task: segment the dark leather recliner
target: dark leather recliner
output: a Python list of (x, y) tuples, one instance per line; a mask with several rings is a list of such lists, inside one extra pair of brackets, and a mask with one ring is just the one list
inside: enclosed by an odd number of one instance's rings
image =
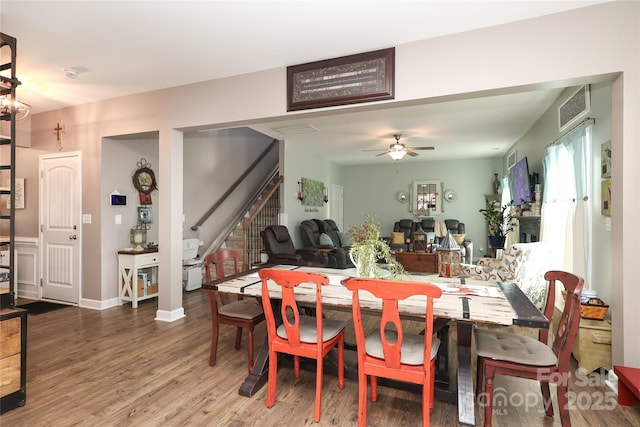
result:
[(465, 224), (455, 219), (447, 219), (445, 220), (444, 220), (446, 227), (452, 234), (465, 234)]
[(396, 250), (400, 249), (404, 251), (409, 250), (409, 244), (406, 242), (412, 242), (412, 235), (415, 228), (415, 222), (411, 219), (401, 219), (394, 224), (394, 232), (404, 232), (404, 243), (390, 243), (390, 247), (392, 250)]
[[(339, 246), (336, 247), (331, 236), (327, 233), (330, 238), (332, 243), (320, 244), (320, 237), (329, 226), (324, 221), (315, 219), (313, 220), (305, 220), (300, 223), (300, 232), (305, 249), (322, 249), (327, 251), (326, 254), (328, 267), (333, 268), (338, 268), (343, 269), (348, 267), (350, 263), (348, 261), (348, 252), (343, 248)], [(339, 243), (339, 236), (336, 235), (337, 238)]]
[(322, 231), (330, 236), (335, 246), (344, 248), (347, 253), (350, 249), (350, 245), (345, 245), (341, 236), (341, 233), (337, 225), (334, 220), (330, 219), (326, 219), (319, 223)]
[(267, 227), (260, 233), (268, 256), (268, 264), (302, 265), (324, 267), (328, 265), (327, 258), (319, 250), (310, 248), (306, 249), (296, 249), (286, 226), (279, 225), (272, 225)]
[(343, 268), (350, 268), (354, 267), (349, 256), (349, 253), (351, 249), (351, 245), (347, 242), (343, 241), (342, 233), (340, 232), (339, 228), (334, 220), (330, 219), (326, 219), (319, 222), (320, 227), (323, 232), (330, 236), (336, 248), (340, 248), (344, 251), (346, 260), (345, 267)]

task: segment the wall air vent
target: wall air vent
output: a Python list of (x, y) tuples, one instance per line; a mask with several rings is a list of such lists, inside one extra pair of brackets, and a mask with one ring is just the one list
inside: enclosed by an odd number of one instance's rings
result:
[(579, 88), (558, 108), (559, 130), (561, 132), (567, 129), (590, 111), (590, 94), (588, 85), (584, 85)]

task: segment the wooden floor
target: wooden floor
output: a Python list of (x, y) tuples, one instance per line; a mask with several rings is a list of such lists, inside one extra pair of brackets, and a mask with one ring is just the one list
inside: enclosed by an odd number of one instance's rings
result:
[[(206, 291), (199, 290), (183, 294), (186, 318), (170, 323), (155, 321), (156, 300), (143, 301), (138, 309), (132, 309), (130, 304), (102, 311), (73, 307), (28, 317), (27, 404), (0, 416), (1, 426), (219, 426), (313, 426), (314, 387), (315, 373), (303, 371), (299, 380), (294, 379), (292, 370), (283, 366), (279, 371), (275, 406), (269, 410), (265, 405), (266, 386), (251, 398), (239, 397), (238, 389), (247, 372), (246, 359), (246, 339), (238, 352), (233, 347), (233, 328), (222, 326), (217, 367), (208, 367), (210, 340), (210, 310)], [(571, 418), (574, 426), (640, 426), (640, 406), (620, 407), (605, 395), (610, 392), (598, 374), (569, 388), (576, 393)], [(559, 419), (544, 418), (537, 382), (497, 377), (496, 386), (508, 390), (508, 402), (493, 417), (493, 426), (560, 426)], [(368, 426), (420, 426), (420, 396), (381, 386), (378, 402), (368, 404)], [(353, 426), (357, 424), (357, 382), (348, 379), (344, 390), (339, 390), (334, 377), (325, 374), (321, 426)], [(457, 406), (437, 401), (431, 417), (432, 426), (457, 426)], [(256, 341), (260, 346), (266, 333), (263, 324), (258, 327)], [(482, 415), (477, 408), (476, 420), (481, 424)]]

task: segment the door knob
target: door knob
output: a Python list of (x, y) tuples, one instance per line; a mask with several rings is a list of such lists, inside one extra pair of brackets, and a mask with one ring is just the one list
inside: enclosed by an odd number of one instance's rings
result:
[(72, 235), (68, 238), (71, 240), (77, 240), (77, 236), (76, 235)]

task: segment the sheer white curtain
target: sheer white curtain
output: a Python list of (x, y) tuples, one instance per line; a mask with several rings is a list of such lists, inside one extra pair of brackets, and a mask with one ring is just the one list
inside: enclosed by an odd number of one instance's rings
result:
[[(502, 179), (501, 185), (503, 189), (501, 197), (501, 206), (508, 205), (512, 201), (512, 197), (510, 189), (509, 180), (509, 176), (505, 175)], [(512, 245), (519, 242), (519, 225), (516, 225), (512, 231), (507, 234), (507, 238), (505, 244), (505, 248), (508, 248)]]
[(541, 230), (541, 240), (550, 244), (554, 250), (558, 264), (555, 268), (572, 272), (585, 278), (589, 284), (590, 244), (591, 215), (590, 210), (590, 178), (591, 172), (589, 164), (591, 149), (591, 126), (589, 125), (566, 136), (555, 144), (548, 147), (543, 160), (544, 174), (544, 183)]

